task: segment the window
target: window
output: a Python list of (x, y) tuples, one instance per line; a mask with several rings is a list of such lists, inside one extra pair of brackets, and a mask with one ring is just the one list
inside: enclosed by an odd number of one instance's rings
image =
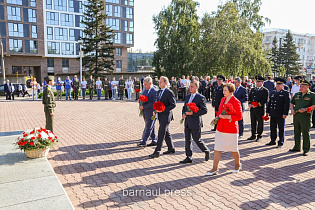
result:
[(54, 58), (47, 58), (47, 67), (54, 67)]
[(116, 48), (116, 54), (117, 56), (121, 56), (122, 54), (122, 49), (120, 48)]
[(80, 16), (80, 26), (78, 27), (84, 28), (85, 26), (85, 24), (81, 22), (85, 19), (84, 18), (83, 16)]
[(22, 5), (22, 0), (7, 0), (7, 3), (10, 4)]
[(111, 5), (106, 5), (106, 14), (109, 16), (113, 16), (113, 6)]
[(23, 52), (22, 40), (13, 39), (9, 39), (9, 48), (10, 52)]
[(106, 20), (106, 25), (110, 27), (111, 27), (111, 29), (115, 30), (119, 30), (120, 28), (119, 19), (113, 19), (109, 18), (107, 19)]
[(129, 0), (129, 6), (134, 6), (134, 0)]
[(127, 5), (128, 5), (128, 0), (122, 0), (122, 4)]
[(74, 55), (74, 44), (72, 43), (62, 43), (62, 55)]
[(37, 41), (31, 40), (30, 41), (30, 53), (38, 53)]
[(47, 24), (54, 25), (59, 25), (59, 13), (51, 12), (47, 12), (46, 14)]
[(67, 41), (68, 39), (68, 35), (67, 37), (68, 30), (65, 28), (55, 28), (55, 40), (60, 40)]
[(52, 9), (52, 0), (46, 0), (46, 9)]
[(122, 66), (122, 61), (120, 60), (116, 60), (116, 68), (121, 68)]
[(73, 0), (69, 0), (68, 5), (69, 3), (69, 12), (74, 12), (74, 1)]
[(133, 35), (131, 34), (126, 34), (126, 44), (133, 44)]
[(123, 31), (128, 31), (128, 21), (127, 20), (123, 20), (124, 28), (123, 26)]
[(38, 38), (37, 35), (37, 26), (36, 25), (32, 25), (31, 28), (32, 32), (31, 30), (32, 34), (32, 36), (30, 37), (34, 38)]
[(73, 29), (69, 29), (69, 41), (75, 41), (75, 30)]
[(23, 24), (12, 23), (8, 23), (9, 36), (22, 37), (24, 37), (23, 26)]
[(119, 0), (106, 0), (106, 2), (119, 4)]
[(66, 0), (54, 0), (54, 9), (56, 10), (63, 11), (67, 11), (67, 4)]
[(64, 59), (63, 57), (62, 62), (62, 67), (69, 67), (69, 59)]
[(126, 8), (126, 18), (133, 19), (133, 9), (131, 8)]
[(30, 0), (30, 6), (32, 7), (36, 7), (36, 0)]
[(121, 42), (121, 33), (115, 33), (115, 42), (116, 44), (120, 44)]
[(53, 28), (51, 27), (47, 27), (47, 39), (49, 40), (53, 40)]
[(19, 7), (15, 7), (7, 6), (7, 14), (8, 20), (22, 21), (21, 20), (21, 9)]
[(48, 42), (47, 45), (48, 50), (48, 54), (60, 54), (60, 44), (57, 42)]
[(122, 7), (118, 6), (113, 7), (115, 8), (115, 12), (114, 10), (115, 14), (115, 17), (121, 17), (121, 8)]
[(36, 23), (36, 10), (34, 9), (28, 9), (28, 22), (32, 22)]
[(83, 10), (82, 1), (78, 1), (79, 9), (78, 13), (79, 11), (79, 13), (83, 13)]
[(135, 22), (131, 21), (129, 23), (129, 31), (132, 32), (134, 31), (134, 23)]
[(64, 26), (73, 26), (73, 15), (69, 14), (61, 14), (61, 25)]

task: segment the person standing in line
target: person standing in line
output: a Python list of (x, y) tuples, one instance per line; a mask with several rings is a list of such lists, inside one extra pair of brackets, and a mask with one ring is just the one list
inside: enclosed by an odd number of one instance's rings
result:
[(122, 100), (123, 100), (124, 95), (125, 83), (125, 79), (124, 81), (123, 76), (121, 76), (118, 82), (119, 92), (119, 99)]
[(181, 81), (180, 80), (181, 84), (180, 83), (181, 87), (182, 100), (185, 101), (186, 92), (186, 88), (187, 80), (186, 80), (184, 75), (183, 74)]
[(109, 96), (109, 90), (110, 82), (109, 82), (107, 77), (106, 76), (103, 83), (103, 87), (105, 98), (105, 100), (108, 100)]
[(94, 80), (92, 75), (90, 75), (89, 80), (88, 78), (87, 85), (89, 90), (90, 100), (93, 100), (94, 88)]
[(71, 100), (71, 82), (69, 76), (67, 76), (65, 81), (64, 82), (65, 89), (66, 95), (66, 100), (69, 100), (67, 99)]
[[(215, 115), (217, 115), (219, 108), (221, 100), (224, 96), (223, 91), (223, 82), (225, 82), (225, 77), (221, 75), (219, 75), (215, 78), (217, 78), (217, 82), (213, 82), (213, 87), (212, 102), (212, 106), (215, 110)], [(213, 131), (215, 131), (217, 126), (216, 124), (212, 130)]]
[(55, 84), (56, 86), (57, 96), (57, 100), (59, 100), (57, 101), (62, 100), (62, 86), (61, 79), (59, 76), (58, 79)]
[(83, 100), (85, 100), (86, 94), (87, 82), (84, 76), (82, 79), (81, 88)]
[(102, 84), (102, 80), (101, 82), (100, 77), (97, 77), (97, 81), (95, 83), (96, 85), (97, 97), (99, 101), (101, 97)]
[(112, 100), (116, 100), (117, 89), (118, 85), (118, 81), (115, 80), (115, 78), (114, 76), (111, 82), (112, 96), (113, 94)]
[(295, 84), (292, 86), (291, 93), (291, 99), (292, 99), (294, 95), (300, 91), (300, 82), (302, 78), (301, 76), (298, 76), (294, 77)]
[(131, 81), (131, 77), (128, 77), (126, 84), (127, 92), (128, 96), (128, 100), (131, 100), (132, 94), (133, 82)]
[(54, 77), (52, 76), (48, 76), (44, 78), (47, 83), (47, 88), (44, 89), (43, 94), (42, 102), (44, 106), (45, 117), (46, 119), (46, 124), (45, 128), (53, 132), (54, 118), (54, 110), (56, 106), (54, 94), (51, 89), (54, 84)]
[[(137, 89), (141, 90), (141, 88), (139, 78), (136, 78), (135, 80), (135, 84), (134, 82), (135, 87), (134, 87), (136, 91)], [(135, 91), (136, 93), (136, 99), (134, 100), (138, 100), (139, 98), (140, 93)]]
[(36, 78), (33, 78), (33, 81), (31, 83), (32, 91), (32, 95), (35, 96), (35, 100), (37, 100), (38, 93), (37, 88), (37, 83)]
[(170, 86), (171, 84), (171, 89), (173, 92), (175, 96), (176, 100), (178, 100), (178, 84), (176, 80), (176, 77), (172, 77), (171, 80), (171, 82)]

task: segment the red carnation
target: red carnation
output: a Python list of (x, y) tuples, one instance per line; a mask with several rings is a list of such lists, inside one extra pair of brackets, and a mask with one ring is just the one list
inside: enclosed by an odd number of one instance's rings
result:
[(54, 143), (54, 140), (51, 141)]
[(49, 137), (47, 138), (50, 140), (53, 138)]
[(33, 146), (35, 144), (33, 142), (29, 142), (29, 145)]
[(35, 131), (33, 129), (30, 133), (30, 134), (34, 134)]
[(307, 113), (311, 113), (312, 109), (312, 107), (308, 107), (307, 109)]
[(264, 121), (268, 121), (270, 119), (269, 116), (262, 116), (262, 118)]
[(139, 100), (144, 103), (148, 101), (148, 96), (142, 95), (140, 97), (139, 95)]
[[(162, 101), (158, 101), (153, 104), (153, 109), (156, 111), (154, 111), (155, 113), (159, 112), (163, 112), (165, 110), (165, 106), (164, 103), (160, 102)], [(154, 115), (150, 118), (153, 120), (156, 118), (156, 114), (154, 117)]]
[(41, 134), (40, 135), (39, 133), (38, 138), (41, 138)]
[(59, 137), (55, 136), (56, 139), (59, 139), (57, 138)]
[(235, 109), (234, 109), (232, 104), (228, 103), (226, 104), (225, 105), (225, 110), (227, 114), (227, 115), (231, 115), (235, 113)]
[(196, 105), (195, 103), (187, 103), (186, 106), (190, 109), (186, 111), (189, 111), (187, 112), (191, 111), (195, 113), (196, 113), (200, 110), (199, 109)]
[(36, 139), (34, 138), (36, 137), (31, 137), (32, 140)]
[(141, 91), (138, 87), (136, 90), (136, 93), (139, 93)]
[(27, 135), (26, 132), (23, 136), (24, 137), (28, 136)]
[(251, 102), (252, 105), (256, 107), (259, 106), (259, 103), (254, 101), (255, 102)]
[(19, 141), (23, 141), (25, 139), (23, 138)]

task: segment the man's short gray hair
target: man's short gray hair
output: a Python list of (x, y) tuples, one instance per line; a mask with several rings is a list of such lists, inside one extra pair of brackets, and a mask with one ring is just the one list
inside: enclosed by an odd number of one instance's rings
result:
[(239, 82), (241, 82), (241, 79), (239, 77), (237, 77), (235, 78), (233, 79)]
[(152, 78), (148, 76), (148, 78), (147, 76), (144, 80), (144, 82), (146, 82), (152, 85), (153, 81), (152, 83)]

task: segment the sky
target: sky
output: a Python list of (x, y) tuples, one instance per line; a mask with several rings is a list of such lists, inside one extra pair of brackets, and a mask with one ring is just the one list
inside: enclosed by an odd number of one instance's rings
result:
[[(315, 34), (315, 17), (314, 12), (315, 0), (301, 0), (297, 1), (293, 0), (262, 0), (262, 5), (260, 15), (267, 17), (271, 20), (271, 24), (266, 25), (265, 28), (276, 28), (289, 29), (294, 32), (301, 33), (310, 33)], [(135, 0), (134, 12), (135, 24), (134, 46), (133, 50), (141, 49), (144, 52), (151, 52), (156, 50), (154, 44), (156, 37), (152, 17), (160, 12), (164, 6), (170, 5), (171, 0)], [(226, 0), (197, 0), (200, 4), (198, 11), (198, 16), (201, 18), (206, 11), (210, 13), (217, 10), (217, 6)]]

